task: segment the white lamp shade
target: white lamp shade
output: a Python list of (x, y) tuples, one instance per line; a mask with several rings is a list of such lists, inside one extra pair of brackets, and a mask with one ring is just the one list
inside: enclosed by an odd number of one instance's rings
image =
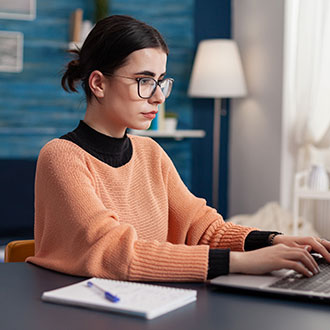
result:
[(229, 39), (212, 39), (201, 41), (198, 47), (193, 67), (188, 92), (189, 96), (196, 97), (209, 98), (237, 97), (246, 95), (246, 86), (241, 62), (236, 42)]

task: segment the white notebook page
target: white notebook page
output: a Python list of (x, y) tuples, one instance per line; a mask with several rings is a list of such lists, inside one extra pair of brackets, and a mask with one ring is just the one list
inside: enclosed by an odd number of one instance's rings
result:
[[(197, 299), (197, 290), (180, 289), (163, 286), (154, 285), (131, 282), (93, 278), (71, 285), (50, 291), (44, 292), (42, 296), (42, 300), (61, 304), (66, 304), (85, 307), (95, 309), (131, 314), (151, 319), (171, 311), (194, 301)], [(87, 286), (87, 281), (91, 281), (103, 289), (120, 298), (119, 302), (113, 303), (107, 300), (102, 293), (92, 289)]]

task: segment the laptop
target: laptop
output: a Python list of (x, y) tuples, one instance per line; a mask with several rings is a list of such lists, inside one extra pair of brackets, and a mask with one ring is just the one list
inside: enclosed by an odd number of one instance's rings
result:
[(327, 263), (326, 260), (319, 255), (313, 255), (320, 268), (320, 273), (308, 278), (292, 270), (285, 270), (275, 271), (265, 275), (255, 275), (231, 274), (217, 277), (211, 280), (210, 283), (218, 286), (243, 289), (264, 292), (306, 297), (325, 300), (330, 302), (330, 264)]

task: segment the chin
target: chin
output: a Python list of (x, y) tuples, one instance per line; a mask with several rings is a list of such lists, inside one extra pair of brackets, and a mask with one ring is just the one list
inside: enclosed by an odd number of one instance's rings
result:
[(130, 127), (129, 128), (136, 130), (146, 130), (150, 127), (151, 123), (151, 121), (149, 122), (138, 125), (134, 125), (133, 127), (133, 125)]

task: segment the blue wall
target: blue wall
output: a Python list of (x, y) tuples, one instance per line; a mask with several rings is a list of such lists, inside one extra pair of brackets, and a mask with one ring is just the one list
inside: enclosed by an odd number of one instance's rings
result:
[[(0, 72), (0, 158), (36, 158), (40, 149), (48, 140), (63, 133), (72, 128), (81, 116), (84, 106), (80, 103), (81, 96), (75, 95), (68, 95), (61, 90), (60, 83), (60, 72), (67, 58), (66, 52), (69, 36), (69, 15), (75, 8), (83, 6), (86, 1), (82, 0), (73, 0), (69, 1), (61, 0), (54, 1), (38, 0), (37, 5), (37, 17), (35, 21), (0, 20), (0, 30), (20, 31), (24, 33), (24, 68), (22, 73), (6, 73)], [(86, 15), (90, 14), (86, 7)]]

